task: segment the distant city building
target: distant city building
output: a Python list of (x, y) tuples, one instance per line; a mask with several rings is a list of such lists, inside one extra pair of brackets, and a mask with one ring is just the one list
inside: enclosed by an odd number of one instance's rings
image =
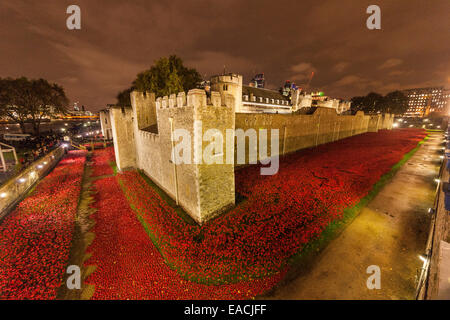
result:
[(249, 85), (250, 87), (261, 88), (265, 88), (265, 78), (264, 73), (259, 74), (255, 75), (253, 79), (252, 80)]
[(450, 115), (450, 89), (445, 89), (443, 93), (443, 98), (445, 103), (444, 106), (444, 112), (447, 114), (445, 115)]
[(243, 80), (242, 76), (234, 74), (223, 74), (225, 75), (212, 76), (210, 84), (210, 90), (220, 92), (227, 92), (232, 94), (236, 97), (237, 105), (236, 112), (243, 113), (290, 113), (298, 111), (299, 109), (319, 106), (335, 109), (337, 113), (341, 113), (349, 109), (350, 104), (334, 98), (332, 102), (325, 102), (330, 99), (321, 92), (307, 94), (300, 89), (293, 83), (286, 81), (285, 85), (279, 90), (274, 90), (248, 85), (243, 85)]
[(413, 89), (403, 90), (403, 92), (408, 98), (408, 109), (404, 116), (407, 117), (424, 117), (433, 112), (443, 113), (447, 112), (449, 92), (442, 87), (430, 87), (428, 88), (417, 88)]

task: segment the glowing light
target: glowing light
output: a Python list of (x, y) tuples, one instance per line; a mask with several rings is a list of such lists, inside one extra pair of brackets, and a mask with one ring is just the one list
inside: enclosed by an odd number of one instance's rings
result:
[(0, 198), (6, 198), (7, 197), (7, 193), (1, 193), (0, 196)]
[(18, 180), (19, 183), (23, 183), (27, 180), (25, 178), (21, 178), (19, 179)]
[(399, 124), (398, 123), (394, 123), (393, 126), (395, 128), (399, 126)]
[(419, 259), (425, 263), (427, 262), (427, 258), (421, 255), (419, 255)]
[(440, 179), (436, 179), (438, 178), (434, 179), (435, 182), (439, 184), (440, 183)]
[(42, 169), (44, 167), (42, 165), (38, 165), (37, 167), (38, 169)]

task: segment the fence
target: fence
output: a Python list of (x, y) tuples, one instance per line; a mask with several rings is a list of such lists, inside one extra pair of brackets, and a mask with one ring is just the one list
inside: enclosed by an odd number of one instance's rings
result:
[(64, 147), (59, 147), (38, 160), (34, 162), (24, 170), (17, 175), (11, 178), (0, 186), (0, 220), (19, 202), (20, 202), (30, 189), (56, 165), (64, 154)]
[[(439, 177), (434, 205), (429, 210), (433, 215), (425, 253), (422, 257), (424, 263), (423, 264), (419, 278), (416, 291), (416, 299), (421, 300), (435, 299), (438, 296), (440, 251), (441, 240), (445, 239), (448, 231), (448, 213), (445, 201), (446, 192), (444, 192), (449, 180), (449, 168), (447, 168), (449, 163), (450, 153), (446, 152), (440, 168)], [(450, 143), (447, 146), (448, 149)]]

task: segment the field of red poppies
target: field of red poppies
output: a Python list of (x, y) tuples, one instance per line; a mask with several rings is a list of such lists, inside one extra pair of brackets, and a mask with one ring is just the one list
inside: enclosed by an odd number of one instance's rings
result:
[(86, 151), (71, 151), (57, 166), (50, 174), (39, 183), (33, 193), (21, 202), (15, 210), (0, 223), (0, 299), (54, 299), (62, 281), (69, 255), (74, 228), (77, 206), (79, 198), (86, 154)]
[(95, 233), (95, 238), (88, 250), (92, 255), (85, 265), (97, 265), (96, 271), (86, 279), (85, 283), (96, 286), (93, 299), (208, 299), (249, 299), (268, 290), (280, 280), (282, 274), (267, 278), (253, 281), (244, 281), (238, 284), (211, 286), (189, 282), (167, 266), (163, 258), (151, 241), (121, 190), (116, 177), (108, 177), (94, 181), (96, 191), (94, 207), (97, 210), (92, 216), (96, 223), (91, 231)]
[(110, 175), (114, 173), (110, 163), (115, 161), (114, 150), (111, 146), (110, 148), (100, 149), (95, 151), (92, 158), (93, 164), (93, 169), (92, 176), (97, 177), (106, 175)]
[[(84, 264), (98, 267), (84, 282), (95, 286), (93, 299), (249, 299), (261, 294), (273, 287), (283, 276), (288, 267), (289, 258), (298, 253), (305, 244), (318, 237), (328, 224), (342, 217), (344, 208), (353, 206), (366, 196), (376, 182), (396, 164), (427, 135), (423, 130), (407, 129), (364, 134), (289, 155), (281, 159), (279, 174), (272, 176), (261, 176), (258, 165), (236, 171), (236, 191), (246, 199), (226, 214), (202, 226), (187, 223), (147, 182), (137, 171), (131, 171), (112, 176), (113, 149), (95, 150), (92, 163), (93, 188), (95, 192), (92, 206), (97, 211), (90, 217), (96, 221), (92, 231), (96, 237), (88, 249), (91, 256)], [(85, 160), (86, 151), (72, 151), (0, 225), (0, 299), (54, 299), (61, 282), (69, 256)]]
[(236, 174), (236, 191), (248, 199), (230, 212), (202, 226), (186, 224), (176, 213), (146, 182), (136, 171), (117, 176), (126, 195), (167, 263), (180, 274), (189, 279), (203, 283), (232, 283), (248, 279), (256, 279), (276, 274), (287, 267), (289, 258), (299, 251), (306, 243), (318, 237), (329, 223), (342, 217), (344, 208), (353, 206), (366, 196), (374, 184), (423, 139), (427, 134), (422, 130), (407, 129), (364, 134), (288, 155), (281, 160), (279, 174), (272, 176), (261, 176), (257, 166), (239, 170)]

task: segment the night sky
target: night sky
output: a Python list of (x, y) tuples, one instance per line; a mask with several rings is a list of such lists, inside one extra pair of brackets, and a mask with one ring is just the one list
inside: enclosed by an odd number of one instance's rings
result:
[[(117, 92), (128, 87), (138, 72), (147, 68), (159, 57), (178, 54), (189, 67), (194, 67), (205, 77), (225, 71), (244, 74), (244, 82), (249, 82), (254, 74), (264, 72), (268, 87), (277, 88), (288, 79), (302, 86), (313, 70), (315, 74), (311, 87), (333, 97), (348, 98), (374, 91), (382, 93), (398, 89), (439, 85), (450, 87), (450, 0), (399, 0), (381, 1), (347, 0), (320, 1), (248, 0), (198, 1), (180, 0), (162, 1), (142, 0), (118, 1), (114, 0), (38, 1), (3, 0), (0, 5), (0, 77), (17, 77), (44, 78), (63, 85), (70, 100), (76, 101), (93, 111), (101, 109), (108, 103), (114, 103)], [(366, 25), (366, 9), (371, 3), (381, 6), (382, 30), (367, 30)], [(71, 31), (66, 28), (66, 7), (72, 4), (80, 5), (82, 30)]]

